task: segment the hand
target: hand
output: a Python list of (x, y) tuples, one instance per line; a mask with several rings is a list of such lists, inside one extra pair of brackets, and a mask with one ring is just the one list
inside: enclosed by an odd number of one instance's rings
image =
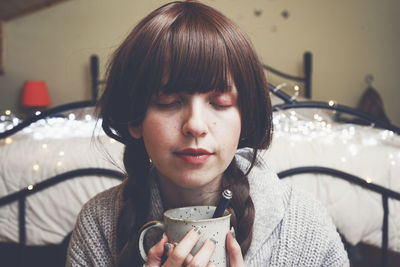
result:
[(215, 249), (215, 243), (209, 239), (206, 240), (201, 248), (196, 255), (191, 255), (190, 252), (199, 240), (201, 236), (200, 231), (195, 229), (191, 229), (180, 242), (175, 245), (167, 243), (168, 239), (164, 234), (163, 238), (149, 250), (147, 266), (160, 266), (162, 262), (162, 257), (165, 249), (167, 258), (162, 266), (166, 267), (173, 266), (204, 266), (211, 267), (216, 265), (212, 263), (211, 264), (210, 259)]
[(226, 243), (229, 256), (230, 264), (231, 267), (244, 267), (244, 261), (242, 255), (241, 249), (233, 234), (233, 227), (232, 230), (228, 232), (227, 237), (227, 239)]

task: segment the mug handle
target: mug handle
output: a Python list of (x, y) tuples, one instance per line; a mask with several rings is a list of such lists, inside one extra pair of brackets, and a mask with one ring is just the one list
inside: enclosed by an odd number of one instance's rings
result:
[(147, 262), (148, 258), (148, 256), (145, 251), (143, 243), (144, 241), (144, 237), (148, 230), (149, 230), (155, 227), (162, 229), (165, 233), (165, 224), (159, 221), (150, 221), (143, 225), (139, 231), (140, 234), (139, 235), (138, 245), (139, 251), (141, 257), (144, 262)]

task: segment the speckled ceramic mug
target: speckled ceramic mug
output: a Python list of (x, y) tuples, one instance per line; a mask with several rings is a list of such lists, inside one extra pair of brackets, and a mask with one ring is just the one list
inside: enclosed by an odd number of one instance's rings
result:
[(201, 227), (202, 236), (190, 253), (194, 256), (201, 247), (206, 239), (213, 238), (216, 240), (216, 247), (213, 255), (210, 260), (212, 262), (218, 266), (228, 266), (228, 260), (226, 249), (226, 236), (230, 229), (230, 214), (227, 210), (222, 217), (212, 218), (214, 212), (216, 208), (215, 206), (192, 206), (188, 207), (178, 208), (165, 211), (163, 215), (163, 222), (157, 221), (153, 221), (149, 222), (142, 227), (139, 237), (139, 247), (140, 253), (144, 261), (147, 261), (147, 255), (144, 249), (144, 236), (149, 229), (156, 227), (161, 228), (166, 234), (170, 243), (178, 242), (184, 237), (187, 232), (196, 227)]

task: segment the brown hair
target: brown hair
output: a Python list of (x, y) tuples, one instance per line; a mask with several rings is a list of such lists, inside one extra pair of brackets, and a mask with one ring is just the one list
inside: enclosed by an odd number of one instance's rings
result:
[(241, 113), (242, 125), (239, 147), (252, 147), (254, 152), (246, 174), (237, 167), (234, 159), (223, 175), (223, 188), (231, 188), (234, 197), (230, 205), (234, 214), (232, 222), (236, 230), (237, 238), (244, 256), (251, 245), (254, 216), (254, 206), (249, 193), (249, 184), (246, 176), (254, 164), (259, 149), (268, 147), (272, 136), (272, 115), (269, 95), (262, 66), (249, 39), (234, 23), (215, 9), (195, 1), (169, 3), (153, 11), (136, 26), (114, 54), (109, 66), (106, 87), (99, 106), (105, 132), (125, 144), (124, 163), (128, 178), (124, 190), (124, 203), (118, 223), (119, 266), (139, 264), (136, 243), (138, 230), (145, 222), (149, 208), (149, 188), (147, 179), (151, 165), (142, 140), (133, 139), (128, 132), (128, 125), (139, 126), (143, 121), (151, 96), (161, 90), (167, 93), (182, 91), (192, 93), (216, 90), (223, 91), (227, 89), (229, 78), (232, 78), (238, 91), (238, 105)]

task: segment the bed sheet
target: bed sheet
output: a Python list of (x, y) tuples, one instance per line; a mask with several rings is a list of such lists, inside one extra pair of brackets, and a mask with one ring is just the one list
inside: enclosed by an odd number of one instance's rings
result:
[[(102, 123), (97, 123), (91, 114), (91, 109), (82, 119), (78, 119), (76, 114), (72, 113), (62, 118), (52, 118), (40, 121), (0, 142), (0, 197), (4, 196), (17, 191), (61, 173), (81, 168), (107, 168), (122, 171), (120, 164), (122, 160), (122, 145), (106, 136), (99, 127)], [(67, 233), (73, 229), (77, 215), (83, 204), (96, 194), (121, 182), (120, 180), (104, 177), (87, 176), (66, 181), (28, 197), (26, 203), (26, 232), (28, 245), (40, 245), (60, 243)], [(0, 208), (0, 242), (18, 242), (18, 202)]]
[[(307, 166), (320, 166), (329, 167), (347, 172), (400, 193), (400, 137), (392, 132), (359, 125), (334, 123), (330, 111), (313, 109), (296, 111), (292, 110), (275, 112), (274, 117), (275, 130), (272, 145), (268, 150), (261, 152), (264, 158), (274, 171), (278, 172), (296, 167)], [(295, 186), (313, 194), (324, 203), (332, 217), (338, 229), (352, 245), (362, 242), (381, 247), (381, 230), (383, 219), (382, 199), (380, 194), (374, 193), (343, 180), (320, 174), (303, 174), (288, 178)], [(389, 203), (389, 249), (400, 252), (400, 201), (391, 199)]]

